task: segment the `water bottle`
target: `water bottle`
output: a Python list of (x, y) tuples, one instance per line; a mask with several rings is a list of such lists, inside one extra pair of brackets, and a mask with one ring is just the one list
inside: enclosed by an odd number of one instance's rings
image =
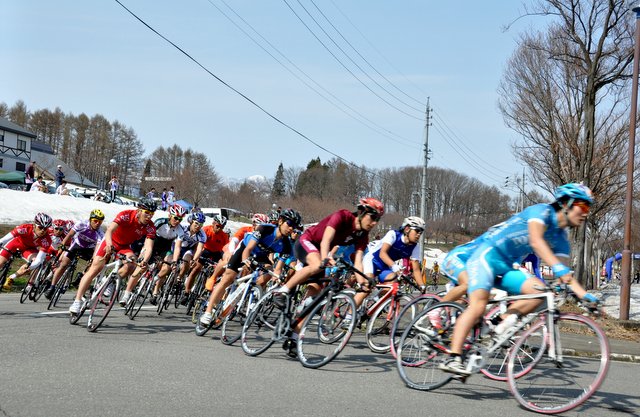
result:
[(310, 305), (313, 300), (312, 297), (308, 296), (299, 304), (295, 311), (296, 315), (298, 315), (309, 305)]

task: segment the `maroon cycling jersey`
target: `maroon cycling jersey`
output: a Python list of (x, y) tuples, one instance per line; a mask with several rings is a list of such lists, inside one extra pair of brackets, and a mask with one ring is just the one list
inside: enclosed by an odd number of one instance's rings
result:
[(356, 230), (355, 225), (356, 216), (346, 209), (342, 209), (335, 212), (322, 220), (316, 225), (312, 226), (305, 231), (301, 237), (301, 239), (308, 241), (312, 243), (319, 249), (326, 227), (329, 226), (335, 229), (335, 234), (330, 245), (330, 249), (337, 245), (341, 246), (354, 245), (356, 251), (360, 250), (364, 251), (369, 241), (368, 236), (368, 232), (363, 230)]
[(33, 222), (16, 226), (11, 232), (15, 239), (20, 242), (19, 249), (32, 249), (47, 250), (51, 245), (51, 237), (48, 233), (41, 237), (36, 237)]
[(119, 225), (113, 232), (111, 237), (113, 244), (119, 247), (126, 247), (138, 240), (144, 237), (152, 239), (155, 239), (156, 235), (156, 230), (153, 222), (151, 220), (146, 224), (139, 223), (137, 217), (137, 210), (133, 209), (134, 210), (126, 210), (119, 213), (113, 221)]

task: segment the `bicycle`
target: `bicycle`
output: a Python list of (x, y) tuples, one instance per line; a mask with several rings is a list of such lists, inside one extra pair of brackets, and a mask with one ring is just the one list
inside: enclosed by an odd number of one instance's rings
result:
[(135, 290), (125, 305), (125, 313), (132, 321), (140, 311), (158, 279), (156, 275), (156, 271), (158, 268), (158, 264), (166, 264), (171, 265), (171, 263), (157, 258), (149, 264), (147, 270), (142, 275)]
[(57, 263), (58, 257), (56, 256), (45, 260), (43, 264), (31, 271), (28, 281), (21, 293), (20, 300), (21, 304), (25, 302), (27, 298), (35, 302), (37, 302), (47, 289), (51, 281), (53, 266)]
[(192, 322), (195, 324), (198, 317), (198, 313), (202, 304), (207, 302), (208, 298), (206, 288), (205, 286), (207, 278), (212, 275), (217, 263), (207, 258), (200, 258), (205, 264), (201, 271), (199, 272), (194, 286), (189, 294), (189, 298), (187, 302), (187, 308), (186, 315), (192, 314)]
[(7, 251), (10, 255), (6, 262), (2, 266), (0, 269), (0, 292), (2, 292), (2, 288), (5, 283), (7, 277), (10, 270), (11, 265), (14, 259), (21, 257), (21, 252), (18, 250), (12, 251), (6, 248), (1, 248), (6, 251)]
[[(526, 299), (545, 299), (546, 303), (539, 311), (523, 317), (513, 326), (500, 335), (492, 334), (490, 325), (483, 320), (476, 326), (465, 341), (464, 350), (467, 360), (467, 370), (473, 373), (480, 372), (494, 354), (507, 346), (507, 379), (511, 391), (516, 399), (524, 408), (544, 414), (554, 414), (571, 410), (586, 401), (599, 387), (605, 378), (608, 368), (610, 351), (607, 337), (597, 323), (589, 317), (572, 313), (560, 313), (557, 308), (565, 298), (555, 299), (556, 293), (549, 288), (545, 288), (543, 293), (505, 297), (501, 300), (489, 300), (490, 304)], [(467, 380), (463, 377), (454, 377), (437, 369), (439, 363), (443, 361), (447, 352), (453, 325), (464, 308), (456, 303), (444, 302), (435, 305), (421, 313), (403, 333), (398, 349), (397, 364), (400, 375), (407, 386), (421, 390), (432, 390), (444, 385), (454, 378)], [(428, 314), (437, 309), (441, 323), (434, 328)], [(538, 378), (543, 378), (542, 382), (534, 381)]]
[(286, 295), (283, 308), (278, 307), (274, 299), (274, 290), (268, 291), (251, 311), (244, 324), (241, 337), (243, 351), (250, 356), (257, 356), (267, 350), (273, 343), (284, 341), (283, 348), (288, 349), (292, 330), (302, 322), (302, 327), (296, 343), (298, 360), (306, 367), (313, 368), (322, 367), (338, 356), (352, 335), (357, 320), (344, 321), (348, 316), (355, 317), (357, 308), (350, 291), (343, 291), (346, 287), (345, 280), (354, 272), (366, 276), (341, 259), (337, 259), (335, 267), (329, 268), (327, 276), (314, 282), (327, 283), (317, 296), (305, 298), (297, 309), (291, 293)]
[[(64, 294), (71, 284), (77, 267), (78, 261), (79, 256), (75, 256), (67, 268), (56, 284), (53, 294), (50, 300), (47, 308), (48, 310), (56, 306), (62, 294)], [(89, 262), (87, 266), (86, 270), (90, 264)], [(83, 274), (82, 272), (78, 272), (78, 274)]]
[(172, 270), (159, 292), (158, 301), (156, 309), (159, 316), (163, 310), (167, 310), (172, 301), (178, 305), (181, 294), (182, 283), (179, 279), (179, 271), (181, 266), (182, 260), (179, 260), (175, 269)]
[(427, 283), (426, 292), (434, 294), (438, 293), (439, 281), (439, 272), (433, 271), (432, 271), (430, 275), (430, 282)]
[[(91, 297), (87, 299), (83, 297), (83, 301), (80, 310), (78, 314), (70, 313), (70, 323), (75, 324), (87, 309), (90, 311), (87, 323), (87, 330), (94, 333), (102, 324), (108, 315), (116, 301), (120, 288), (122, 279), (117, 272), (125, 262), (135, 262), (135, 260), (128, 258), (124, 255), (118, 254), (113, 262), (107, 264), (98, 275), (94, 278), (92, 286), (90, 287)], [(108, 296), (104, 295), (105, 290), (113, 285), (113, 289)], [(110, 271), (107, 275), (106, 271)]]
[[(386, 353), (390, 351), (391, 347), (391, 331), (394, 323), (400, 312), (413, 299), (410, 295), (414, 289), (420, 291), (420, 289), (413, 281), (412, 277), (405, 274), (400, 274), (393, 282), (377, 284), (375, 288), (380, 292), (385, 292), (373, 304), (366, 309), (360, 322), (367, 321), (367, 325), (365, 335), (366, 342), (371, 351), (375, 353)], [(403, 288), (409, 286), (409, 291)]]

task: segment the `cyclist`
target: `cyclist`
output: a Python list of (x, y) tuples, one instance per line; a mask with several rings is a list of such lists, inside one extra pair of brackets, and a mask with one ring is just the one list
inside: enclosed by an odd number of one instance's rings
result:
[[(554, 192), (555, 201), (550, 204), (539, 204), (531, 206), (502, 223), (495, 226), (482, 236), (482, 240), (467, 262), (469, 305), (456, 322), (450, 349), (450, 358), (439, 366), (443, 371), (465, 376), (470, 374), (463, 362), (461, 357), (464, 340), (473, 326), (484, 314), (490, 291), (494, 286), (511, 294), (530, 294), (540, 292), (536, 288), (540, 281), (520, 268), (514, 269), (514, 263), (520, 264), (520, 261), (533, 252), (552, 268), (555, 277), (572, 287), (573, 292), (580, 298), (589, 302), (598, 302), (597, 298), (585, 291), (575, 278), (572, 272), (561, 260), (568, 261), (570, 250), (567, 228), (580, 226), (585, 221), (593, 201), (591, 189), (581, 184), (571, 183), (558, 187)], [(501, 326), (505, 328), (515, 324), (519, 316), (533, 311), (541, 300), (519, 300), (511, 305), (507, 311), (508, 316), (496, 327), (496, 333)]]
[[(284, 209), (279, 215), (279, 219), (277, 225), (267, 224), (262, 224), (252, 233), (246, 235), (242, 243), (231, 257), (219, 284), (213, 287), (205, 313), (200, 318), (201, 325), (208, 326), (211, 322), (215, 307), (221, 300), (225, 290), (233, 283), (238, 274), (238, 270), (250, 257), (254, 257), (255, 262), (273, 264), (273, 258), (272, 254), (277, 253), (285, 257), (293, 253), (291, 241), (289, 237), (295, 228), (299, 227), (302, 221), (300, 214), (292, 209)], [(275, 264), (274, 272), (279, 273), (282, 267), (282, 257)]]
[(431, 275), (432, 278), (434, 283), (437, 285), (439, 275), (440, 271), (440, 267), (437, 261), (434, 261), (432, 268)]
[(207, 280), (205, 287), (208, 291), (212, 290), (215, 283), (222, 274), (232, 255), (239, 246), (239, 245), (243, 240), (247, 233), (251, 233), (255, 231), (259, 225), (269, 223), (269, 219), (267, 215), (259, 213), (255, 213), (252, 218), (252, 225), (242, 227), (238, 229), (230, 240), (228, 244), (223, 247), (223, 255), (221, 261), (217, 263), (213, 273)]
[(26, 274), (40, 266), (44, 261), (51, 245), (51, 239), (49, 227), (52, 225), (52, 218), (48, 215), (44, 213), (38, 213), (34, 218), (33, 223), (27, 223), (17, 226), (3, 237), (0, 241), (0, 245), (2, 249), (0, 252), (0, 269), (16, 251), (21, 251), (23, 259), (28, 262), (23, 265), (14, 273), (9, 276), (3, 286), (3, 290), (7, 291), (11, 290), (15, 279)]
[[(298, 285), (305, 283), (310, 277), (322, 273), (325, 267), (335, 265), (331, 252), (335, 246), (343, 246), (354, 245), (355, 251), (354, 264), (356, 268), (362, 270), (363, 253), (368, 243), (368, 234), (377, 224), (384, 212), (384, 206), (379, 200), (372, 198), (361, 198), (354, 213), (344, 209), (339, 210), (324, 218), (317, 224), (308, 228), (299, 238), (294, 245), (294, 256), (303, 267), (295, 272), (291, 278), (283, 285), (274, 291), (279, 294), (287, 294)], [(296, 357), (296, 344), (287, 340), (283, 346), (289, 346), (289, 356)], [(319, 291), (318, 285), (307, 285), (307, 296), (315, 296)], [(361, 285), (368, 286), (367, 281), (358, 275), (356, 279)], [(297, 340), (297, 336), (300, 329), (299, 325), (293, 332), (291, 340)], [(274, 299), (281, 307), (285, 304), (281, 296)]]
[[(184, 230), (180, 224), (186, 214), (186, 209), (177, 203), (168, 208), (169, 217), (156, 220), (154, 224), (156, 232), (156, 236), (153, 242), (153, 247), (151, 256), (146, 259), (154, 259), (159, 258), (166, 262), (170, 262), (170, 264), (162, 263), (157, 274), (158, 282), (164, 282), (164, 279), (176, 265), (180, 255), (180, 246), (174, 247), (174, 240), (183, 236)], [(140, 276), (146, 269), (146, 264), (137, 267), (129, 279), (123, 296), (119, 303), (123, 306), (126, 305), (139, 281)]]
[[(420, 249), (418, 243), (425, 229), (425, 222), (421, 217), (411, 216), (404, 219), (401, 227), (395, 230), (391, 230), (380, 240), (376, 241), (373, 247), (369, 246), (369, 251), (363, 256), (363, 272), (370, 278), (378, 277), (379, 282), (393, 281), (404, 268), (395, 261), (409, 258), (415, 283), (423, 289), (425, 285), (420, 269)], [(359, 307), (367, 296), (369, 292), (357, 292), (354, 298)]]
[[(131, 248), (131, 244), (145, 236), (144, 251), (144, 256), (137, 264), (145, 268), (152, 254), (153, 242), (156, 236), (155, 226), (151, 220), (157, 208), (156, 202), (143, 196), (137, 204), (137, 209), (125, 210), (117, 214), (114, 220), (107, 228), (104, 238), (98, 246), (93, 256), (91, 265), (81, 279), (74, 301), (68, 310), (73, 314), (78, 314), (82, 304), (81, 300), (90, 285), (91, 281), (101, 272), (112, 253), (121, 254), (133, 259), (134, 254)], [(123, 264), (118, 273), (120, 277), (124, 278), (133, 272), (135, 265), (132, 261)]]
[[(203, 251), (206, 235), (202, 230), (202, 226), (205, 221), (205, 215), (200, 212), (195, 212), (187, 216), (189, 226), (183, 226), (183, 232), (182, 236), (178, 236), (174, 242), (173, 250), (176, 251), (179, 247), (179, 252), (182, 256), (183, 262), (178, 273), (178, 279), (181, 283), (183, 277), (188, 271), (199, 259)], [(155, 285), (150, 303), (155, 306), (157, 302), (157, 296), (164, 283), (164, 279), (160, 279)]]
[(204, 244), (204, 249), (197, 262), (192, 268), (186, 280), (185, 285), (184, 293), (181, 300), (181, 305), (186, 305), (188, 301), (192, 287), (194, 283), (195, 277), (199, 274), (203, 267), (202, 258), (207, 259), (214, 263), (221, 260), (223, 253), (223, 247), (229, 243), (229, 236), (224, 232), (224, 228), (227, 222), (227, 217), (219, 215), (214, 215), (212, 224), (203, 227), (202, 229), (206, 236), (206, 240)]
[(89, 220), (75, 224), (69, 232), (61, 242), (60, 250), (65, 251), (63, 256), (61, 256), (60, 263), (56, 269), (53, 276), (51, 285), (45, 294), (46, 299), (51, 299), (55, 290), (55, 286), (58, 281), (70, 263), (78, 256), (82, 259), (89, 261), (92, 257), (97, 243), (104, 238), (104, 233), (101, 228), (102, 223), (105, 217), (104, 213), (98, 209), (93, 209), (90, 214)]

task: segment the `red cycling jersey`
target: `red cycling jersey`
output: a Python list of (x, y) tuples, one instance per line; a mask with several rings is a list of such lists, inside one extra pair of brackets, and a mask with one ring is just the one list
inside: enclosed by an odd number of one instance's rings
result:
[(113, 231), (111, 238), (114, 245), (121, 247), (128, 246), (134, 242), (144, 237), (152, 239), (155, 239), (156, 235), (156, 229), (154, 224), (151, 220), (145, 224), (139, 223), (137, 216), (137, 210), (133, 209), (134, 210), (126, 210), (119, 213), (113, 221), (119, 226)]
[(38, 237), (35, 235), (34, 224), (29, 223), (16, 226), (10, 233), (15, 237), (5, 245), (6, 250), (0, 251), (0, 256), (7, 258), (9, 258), (10, 254), (7, 250), (13, 252), (17, 250), (20, 250), (25, 258), (34, 253), (40, 250), (47, 252), (51, 244), (51, 237), (48, 232), (43, 237)]

